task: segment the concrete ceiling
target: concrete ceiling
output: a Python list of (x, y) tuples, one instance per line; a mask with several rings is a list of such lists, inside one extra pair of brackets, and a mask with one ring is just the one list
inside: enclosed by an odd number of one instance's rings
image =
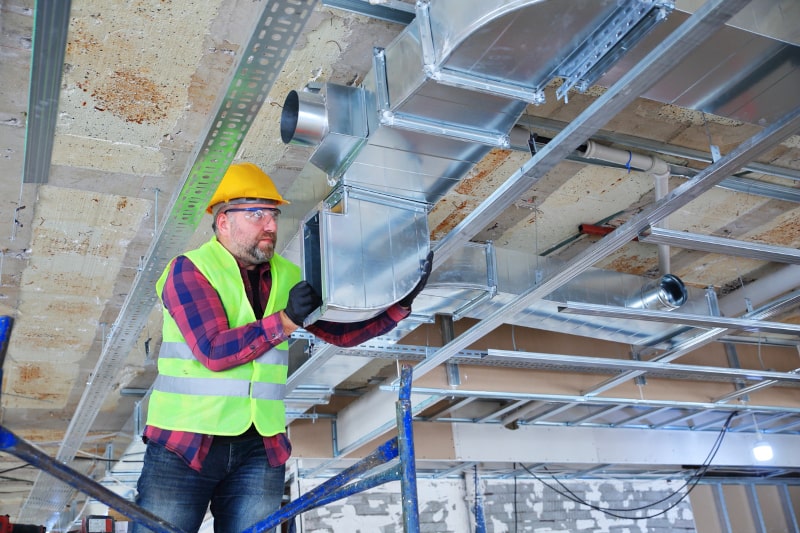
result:
[[(602, 458), (574, 448), (545, 458), (527, 446), (538, 427), (593, 432), (598, 449), (614, 439), (607, 431), (633, 431), (630, 446), (693, 433), (715, 436), (735, 408), (730, 430), (753, 437), (756, 427), (796, 449), (800, 422), (800, 397), (797, 392), (800, 267), (800, 138), (796, 126), (774, 139), (769, 133), (797, 115), (798, 100), (784, 99), (779, 87), (800, 77), (800, 9), (794, 1), (753, 1), (723, 29), (769, 40), (779, 59), (759, 55), (740, 65), (705, 64), (690, 54), (679, 72), (633, 95), (620, 110), (598, 124), (593, 104), (627, 95), (615, 85), (700, 6), (685, 0), (652, 34), (588, 90), (557, 99), (558, 80), (547, 85), (545, 103), (528, 105), (511, 134), (511, 147), (495, 147), (429, 210), (430, 239), (443, 246), (468, 240), (532, 262), (535, 281), (451, 320), (423, 304), (448, 298), (446, 285), (423, 292), (419, 315), (392, 337), (353, 351), (315, 346), (310, 366), (300, 366), (291, 384), (297, 394), (324, 383), (323, 399), (290, 403), (295, 455), (328, 466), (333, 446), (303, 443), (330, 440), (330, 418), (338, 414), (339, 448), (357, 458), (361, 447), (389, 433), (393, 414), (381, 417), (401, 360), (419, 365), (420, 468), (442, 471), (475, 461), (500, 471), (514, 462), (546, 463), (573, 473), (606, 464), (608, 474), (641, 475), (661, 468), (672, 473), (702, 460), (674, 453), (628, 461)], [(306, 167), (313, 149), (283, 144), (278, 127), (286, 93), (320, 81), (358, 87), (373, 69), (373, 48), (389, 46), (415, 16), (414, 2), (346, 2), (217, 0), (210, 2), (72, 0), (62, 45), (54, 32), (36, 35), (34, 0), (1, 0), (0, 5), (0, 151), (2, 155), (0, 289), (0, 314), (15, 318), (3, 369), (2, 426), (79, 471), (99, 478), (136, 438), (160, 340), (160, 315), (150, 284), (170, 257), (210, 237), (210, 222), (202, 210), (227, 162), (247, 159), (264, 167), (296, 208), (288, 217), (300, 220), (325, 184), (310, 184)], [(606, 305), (597, 311), (609, 327), (603, 334), (556, 326), (530, 312), (530, 306), (588, 269), (609, 275), (601, 290), (613, 292), (622, 280), (646, 283), (660, 276), (658, 246), (639, 239), (640, 229), (658, 221), (671, 231), (691, 233), (690, 243), (669, 246), (669, 270), (687, 286), (691, 304), (667, 317), (615, 317)], [(0, 453), (0, 513), (35, 522), (80, 504), (82, 497), (53, 487), (50, 476), (6, 453)], [(575, 147), (588, 137), (606, 146), (662, 159), (670, 166), (669, 191), (682, 193), (708, 174), (721, 183), (659, 213), (652, 175), (617, 164), (587, 160)], [(561, 135), (574, 135), (562, 158), (513, 198), (491, 203), (498, 190), (533, 160), (526, 139), (531, 132), (558, 151)], [(254, 59), (251, 38), (259, 23), (276, 50), (258, 48), (277, 75), (251, 87), (239, 87), (242, 65)], [(720, 475), (761, 475), (748, 456), (733, 450), (721, 461)], [(481, 423), (507, 441), (509, 453), (473, 450), (483, 441), (468, 428)], [(639, 345), (619, 333), (615, 319), (634, 332), (663, 332), (664, 338)], [(771, 465), (770, 475), (796, 479), (800, 463), (797, 456)], [(54, 73), (62, 75), (54, 87), (57, 104), (40, 99)], [(703, 236), (725, 238), (709, 252), (697, 244)], [(713, 170), (738, 154), (745, 153), (723, 176)], [(787, 327), (757, 332), (756, 318)], [(740, 323), (713, 322), (717, 301), (723, 315)], [(547, 48), (542, 41), (526, 44), (531, 57)], [(53, 2), (42, 2), (37, 21), (45, 25), (45, 6), (54, 14)], [(224, 107), (248, 100), (249, 108)], [(580, 123), (587, 136), (569, 130)], [(234, 92), (254, 91), (252, 100)]]

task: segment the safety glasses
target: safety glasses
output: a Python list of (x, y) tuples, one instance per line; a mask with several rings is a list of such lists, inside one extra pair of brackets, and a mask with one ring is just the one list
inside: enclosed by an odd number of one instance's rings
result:
[(266, 221), (273, 220), (277, 222), (281, 213), (279, 209), (275, 208), (257, 207), (243, 207), (239, 208), (231, 208), (224, 211), (225, 214), (232, 212), (244, 212), (244, 218), (253, 223), (263, 223)]

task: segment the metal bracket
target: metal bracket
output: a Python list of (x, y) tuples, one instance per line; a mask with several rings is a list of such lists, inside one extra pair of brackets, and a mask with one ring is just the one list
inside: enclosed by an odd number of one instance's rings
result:
[(399, 128), (434, 135), (454, 138), (460, 140), (506, 149), (511, 147), (509, 135), (496, 133), (465, 127), (457, 124), (431, 120), (421, 117), (392, 112), (384, 109), (380, 117), (380, 123), (385, 126)]
[(373, 49), (373, 70), (375, 74), (376, 95), (377, 111), (380, 113), (388, 110), (390, 106), (388, 88), (385, 49), (377, 47)]
[(424, 70), (429, 78), (445, 85), (457, 87), (527, 102), (536, 105), (543, 105), (546, 101), (546, 96), (544, 90), (540, 88), (532, 88), (520, 85), (500, 82), (449, 69), (442, 69), (426, 64)]
[(667, 0), (663, 1), (645, 0), (629, 0), (618, 4), (620, 5), (604, 24), (585, 40), (584, 44), (578, 48), (563, 62), (556, 69), (556, 76), (564, 79), (563, 84), (556, 91), (557, 96), (567, 102), (569, 90), (574, 87), (580, 92), (584, 92), (598, 79), (626, 52), (658, 23), (665, 19), (667, 15), (674, 7), (674, 2)]

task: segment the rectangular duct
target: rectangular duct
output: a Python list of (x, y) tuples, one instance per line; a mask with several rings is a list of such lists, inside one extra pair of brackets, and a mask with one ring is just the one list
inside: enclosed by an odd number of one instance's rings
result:
[(341, 185), (303, 221), (303, 243), (301, 263), (305, 279), (322, 295), (323, 305), (308, 318), (310, 322), (324, 316), (326, 320), (355, 321), (370, 318), (385, 308), (388, 302), (397, 301), (414, 287), (416, 280), (413, 275), (401, 276), (402, 272), (415, 273), (419, 268), (419, 257), (424, 258), (428, 250), (427, 211), (422, 203)]
[[(617, 60), (616, 44), (643, 21), (651, 25), (672, 9), (672, 2), (653, 0), (603, 0), (591, 1), (529, 0), (525, 1), (441, 0), (417, 3), (417, 16), (387, 48), (374, 50), (372, 70), (360, 87), (343, 87), (328, 83), (289, 93), (282, 112), (281, 133), (283, 141), (315, 147), (309, 163), (326, 174), (331, 194), (302, 219), (302, 262), (304, 275), (322, 294), (323, 304), (311, 318), (354, 322), (374, 315), (400, 299), (415, 286), (430, 245), (427, 213), (494, 147), (509, 147), (509, 133), (530, 103), (541, 103), (537, 95), (554, 77), (574, 77), (559, 71), (589, 53), (594, 66)], [(577, 84), (592, 72), (578, 68), (580, 75), (568, 82)], [(533, 41), (541, 49), (535, 54), (524, 53)], [(482, 286), (491, 287), (491, 280), (480, 274)]]

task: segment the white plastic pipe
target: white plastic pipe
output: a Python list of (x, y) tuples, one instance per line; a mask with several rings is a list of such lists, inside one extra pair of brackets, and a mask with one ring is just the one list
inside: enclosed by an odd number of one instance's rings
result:
[[(602, 145), (590, 140), (586, 142), (585, 158), (596, 159), (622, 165), (645, 172), (653, 176), (655, 184), (655, 200), (658, 201), (667, 195), (669, 191), (669, 179), (671, 174), (669, 166), (665, 161), (650, 155), (643, 155)], [(665, 275), (670, 274), (670, 250), (668, 245), (658, 244), (658, 258), (660, 274)], [(658, 227), (668, 228), (667, 219), (658, 222)]]

